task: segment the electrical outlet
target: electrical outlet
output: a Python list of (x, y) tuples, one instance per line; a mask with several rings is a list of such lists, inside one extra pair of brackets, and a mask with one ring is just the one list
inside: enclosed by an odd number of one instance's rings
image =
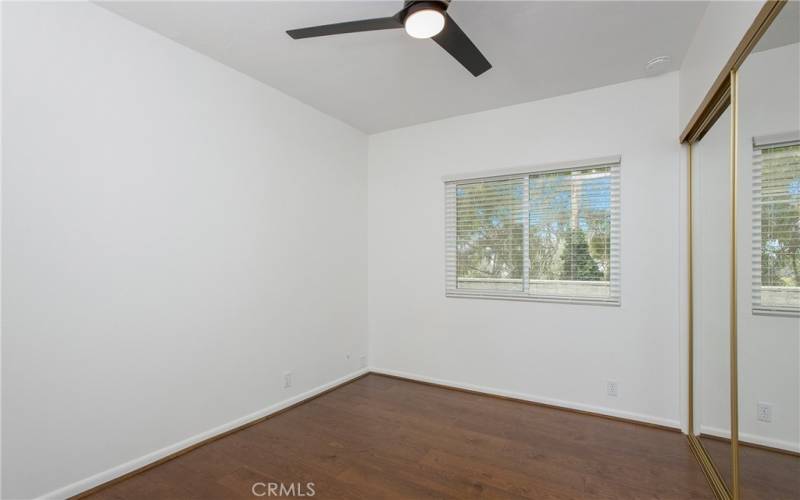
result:
[(292, 373), (290, 372), (286, 372), (283, 374), (284, 382), (284, 388), (290, 388), (292, 385)]
[(757, 420), (763, 422), (770, 423), (772, 420), (772, 405), (768, 403), (759, 402), (757, 405)]
[(607, 381), (607, 395), (613, 397), (618, 397), (619, 393), (619, 391), (618, 382), (614, 381)]
[(367, 366), (367, 356), (361, 356), (360, 359), (360, 367), (362, 368), (366, 368)]

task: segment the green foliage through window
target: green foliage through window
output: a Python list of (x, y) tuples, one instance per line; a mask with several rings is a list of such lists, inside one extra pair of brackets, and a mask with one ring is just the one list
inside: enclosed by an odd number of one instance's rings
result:
[(459, 183), (455, 187), (455, 231), (456, 288), (525, 291), (536, 294), (600, 297), (609, 297), (612, 271), (612, 210), (615, 206), (611, 167), (602, 166), (525, 175), (511, 178), (491, 179)]
[(762, 152), (762, 165), (760, 190), (761, 202), (761, 282), (763, 286), (784, 287), (800, 287), (800, 144), (779, 147), (765, 148)]
[(523, 187), (519, 181), (501, 180), (479, 182), (460, 185), (456, 188), (457, 218), (457, 236), (458, 276), (464, 283), (477, 287), (484, 285), (507, 288), (520, 288), (523, 276)]
[(611, 184), (610, 169), (606, 167), (535, 175), (530, 176), (530, 240), (531, 280), (545, 280), (606, 281), (610, 280), (611, 234)]

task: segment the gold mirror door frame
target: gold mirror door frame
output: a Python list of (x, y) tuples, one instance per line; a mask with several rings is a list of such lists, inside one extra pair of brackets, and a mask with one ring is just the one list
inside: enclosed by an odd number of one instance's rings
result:
[[(721, 500), (739, 499), (738, 490), (739, 462), (738, 457), (738, 389), (736, 339), (737, 328), (736, 249), (736, 221), (738, 180), (737, 113), (736, 89), (737, 75), (733, 70), (727, 80), (727, 84), (721, 91), (713, 109), (709, 113), (701, 132), (688, 141), (687, 176), (688, 229), (688, 333), (689, 357), (688, 364), (689, 376), (688, 399), (688, 440), (691, 449), (701, 466), (716, 497)], [(694, 382), (695, 352), (694, 311), (693, 218), (693, 156), (694, 146), (722, 115), (730, 107), (731, 109), (729, 155), (730, 201), (728, 206), (730, 221), (730, 289), (729, 293), (730, 325), (729, 349), (730, 353), (730, 390), (731, 438), (730, 485), (726, 484), (721, 473), (695, 431), (695, 386)]]
[[(690, 447), (702, 468), (716, 497), (721, 500), (740, 500), (738, 414), (737, 308), (736, 231), (738, 176), (738, 70), (785, 4), (787, 0), (767, 0), (738, 45), (679, 138), (681, 143), (688, 145), (687, 177), (688, 205), (688, 309), (688, 439)], [(729, 205), (731, 226), (730, 257), (730, 401), (731, 423), (731, 484), (728, 488), (706, 450), (696, 436), (694, 426), (694, 362), (693, 247), (692, 146), (699, 141), (729, 106), (731, 107), (730, 142), (730, 201)]]

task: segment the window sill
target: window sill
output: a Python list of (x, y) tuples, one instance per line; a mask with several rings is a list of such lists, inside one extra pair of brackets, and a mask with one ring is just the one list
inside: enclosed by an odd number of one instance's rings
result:
[(800, 318), (800, 309), (796, 308), (776, 308), (768, 306), (764, 306), (756, 307), (754, 306), (752, 310), (752, 314), (758, 316), (774, 316), (781, 317)]
[(617, 307), (621, 306), (621, 300), (618, 298), (614, 299), (610, 298), (574, 297), (547, 296), (533, 295), (518, 293), (504, 293), (500, 292), (488, 293), (484, 291), (476, 291), (454, 290), (446, 290), (446, 297), (451, 298), (464, 298), (517, 301), (532, 302), (556, 303), (586, 305), (607, 306), (612, 306)]

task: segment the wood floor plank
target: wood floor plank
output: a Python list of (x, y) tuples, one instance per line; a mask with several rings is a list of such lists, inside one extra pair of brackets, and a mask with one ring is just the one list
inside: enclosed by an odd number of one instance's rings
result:
[(250, 490), (254, 483), (314, 484), (316, 499), (542, 499), (548, 500), (595, 499), (714, 499), (701, 471), (679, 433), (567, 411), (461, 392), (371, 374), (272, 418), (222, 438), (95, 493), (91, 498), (111, 500), (255, 498)]
[[(800, 457), (793, 455), (757, 448), (740, 443), (739, 450), (741, 499), (746, 500), (800, 500)], [(717, 460), (718, 467), (722, 469), (721, 473), (727, 481), (730, 476), (730, 471), (722, 468), (722, 464), (729, 468), (730, 464), (729, 456), (731, 452), (730, 443), (716, 439), (703, 439), (702, 443), (713, 459)]]

